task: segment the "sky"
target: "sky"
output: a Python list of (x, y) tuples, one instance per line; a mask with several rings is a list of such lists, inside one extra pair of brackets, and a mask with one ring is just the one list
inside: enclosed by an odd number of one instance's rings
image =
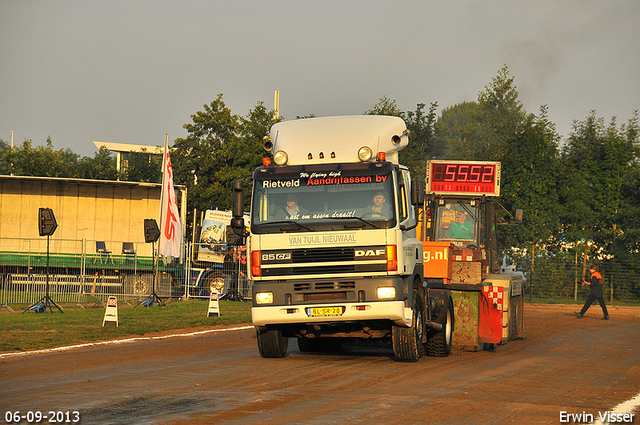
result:
[(439, 116), (443, 109), (465, 101), (475, 101), (505, 64), (515, 83), (526, 112), (538, 113), (542, 105), (548, 105), (548, 116), (562, 136), (569, 136), (574, 120), (584, 120), (592, 110), (607, 123), (616, 116), (619, 125), (627, 122), (640, 107), (640, 0), (541, 0), (533, 1), (491, 0), (408, 1), (212, 0), (132, 0), (76, 1), (0, 0), (0, 139), (18, 146), (31, 139), (34, 146), (44, 145), (50, 135), (55, 150), (68, 149), (82, 156), (95, 156), (94, 141), (163, 146), (166, 133), (170, 141), (188, 135), (183, 126), (220, 94), (231, 112), (244, 117), (260, 102), (272, 110), (275, 89), (280, 91), (280, 113), (286, 120), (313, 113), (317, 116), (361, 114), (373, 108), (383, 96), (395, 101), (402, 111), (414, 111), (417, 105), (437, 102)]

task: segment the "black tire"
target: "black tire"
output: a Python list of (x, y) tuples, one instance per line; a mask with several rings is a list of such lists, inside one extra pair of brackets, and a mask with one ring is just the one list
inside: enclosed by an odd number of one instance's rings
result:
[(428, 357), (446, 357), (450, 354), (452, 345), (453, 317), (453, 310), (450, 301), (448, 300), (446, 305), (445, 318), (444, 323), (442, 323), (443, 329), (442, 331), (430, 330), (427, 333), (427, 338), (425, 350)]
[(520, 337), (521, 333), (522, 324), (521, 320), (522, 308), (522, 303), (523, 299), (521, 294), (518, 296), (513, 297), (509, 300), (510, 306), (510, 311), (509, 334), (509, 340), (516, 340)]
[(258, 347), (260, 354), (263, 358), (283, 358), (286, 354), (288, 346), (288, 338), (283, 336), (281, 331), (276, 329), (271, 329), (264, 331), (257, 331), (257, 335)]
[(413, 362), (418, 361), (422, 353), (422, 343), (424, 327), (424, 318), (423, 314), (422, 301), (417, 292), (413, 293), (413, 317), (411, 327), (407, 328), (394, 325), (392, 331), (392, 340), (394, 353), (397, 359), (404, 362)]

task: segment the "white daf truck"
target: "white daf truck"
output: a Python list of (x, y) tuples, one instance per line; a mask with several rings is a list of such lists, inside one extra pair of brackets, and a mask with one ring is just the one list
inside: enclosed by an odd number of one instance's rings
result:
[(253, 172), (250, 233), (244, 234), (242, 182), (234, 182), (234, 217), (231, 228), (247, 242), (249, 275), (253, 285), (252, 321), (257, 331), (258, 350), (263, 357), (285, 357), (289, 338), (297, 338), (300, 351), (338, 350), (345, 338), (384, 339), (392, 343), (395, 356), (402, 361), (417, 361), (424, 351), (427, 355), (446, 356), (450, 353), (454, 323), (451, 295), (449, 289), (429, 289), (424, 282), (423, 244), (416, 236), (417, 219), (415, 206), (424, 203), (424, 182), (411, 180), (409, 170), (398, 163), (398, 152), (408, 145), (408, 132), (402, 119), (396, 117), (363, 115), (302, 119), (275, 124), (263, 142), (266, 150), (273, 153), (273, 159), (265, 158), (264, 165)]

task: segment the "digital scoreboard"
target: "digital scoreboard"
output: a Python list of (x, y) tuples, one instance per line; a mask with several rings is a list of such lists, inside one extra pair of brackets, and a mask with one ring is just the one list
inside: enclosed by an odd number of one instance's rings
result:
[(500, 162), (484, 161), (463, 161), (431, 160), (427, 162), (426, 179), (426, 193), (458, 195), (500, 196), (500, 182), (501, 166)]

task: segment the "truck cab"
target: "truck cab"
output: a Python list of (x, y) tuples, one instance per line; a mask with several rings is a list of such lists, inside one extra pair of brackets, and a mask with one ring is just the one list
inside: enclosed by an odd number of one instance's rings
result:
[(252, 321), (257, 331), (258, 346), (262, 357), (284, 357), (289, 338), (296, 337), (301, 351), (319, 351), (340, 345), (341, 338), (388, 339), (392, 341), (396, 355), (400, 360), (415, 361), (421, 356), (426, 327), (443, 329), (434, 323), (436, 313), (431, 309), (423, 279), (423, 246), (416, 233), (418, 222), (415, 206), (422, 201), (423, 185), (411, 181), (409, 170), (398, 162), (398, 152), (408, 144), (408, 132), (401, 118), (385, 116), (344, 116), (296, 120), (275, 124), (264, 142), (265, 149), (273, 153), (273, 163), (267, 157), (263, 166), (254, 170), (250, 231), (247, 238), (248, 269), (253, 285)]

